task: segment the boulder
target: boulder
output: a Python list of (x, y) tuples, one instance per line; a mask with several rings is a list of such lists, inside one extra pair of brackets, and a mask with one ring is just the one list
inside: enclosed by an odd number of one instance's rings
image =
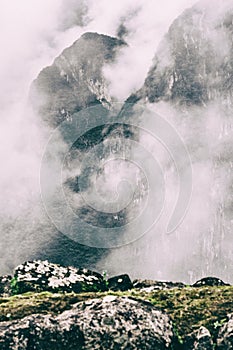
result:
[(220, 328), (217, 340), (217, 349), (220, 350), (232, 350), (233, 348), (233, 314), (229, 314), (231, 315), (228, 315), (229, 320)]
[(11, 286), (12, 276), (8, 275), (3, 275), (5, 276), (0, 276), (0, 296), (6, 297), (4, 296), (10, 296), (11, 294)]
[(208, 329), (202, 326), (198, 329), (198, 330), (193, 332), (189, 335), (185, 337), (184, 343), (183, 346), (183, 350), (213, 350), (214, 348), (213, 341), (210, 333)]
[(39, 292), (45, 291), (58, 292), (82, 292), (101, 291), (105, 289), (105, 283), (101, 274), (85, 269), (70, 267), (65, 267), (45, 261), (36, 260), (30, 262), (30, 261), (20, 265), (15, 269), (14, 278), (15, 286), (13, 292), (16, 294), (32, 291)]
[(27, 350), (32, 349), (37, 350), (88, 349), (92, 350), (99, 349), (105, 350), (136, 349), (160, 350), (171, 349), (174, 336), (171, 320), (167, 314), (155, 308), (149, 303), (126, 298), (112, 296), (108, 296), (102, 299), (95, 299), (75, 304), (71, 310), (66, 311), (55, 317), (51, 315), (33, 315), (24, 318), (18, 321), (4, 322), (0, 323), (0, 345), (2, 350)]
[(22, 318), (24, 319), (8, 322), (0, 322), (0, 346), (1, 350), (53, 350), (61, 350), (65, 349), (70, 350), (76, 349), (78, 350), (83, 349), (83, 335), (78, 326), (74, 324), (68, 324), (60, 323), (50, 315), (44, 315), (37, 314)]
[(229, 286), (229, 284), (227, 284), (220, 279), (215, 277), (206, 277), (199, 280), (192, 285), (194, 287), (213, 286)]
[(125, 291), (133, 288), (133, 284), (131, 281), (130, 277), (126, 274), (122, 274), (122, 275), (112, 277), (108, 279), (107, 283), (109, 290), (116, 291)]
[(160, 290), (165, 289), (180, 288), (184, 288), (185, 286), (186, 285), (181, 282), (171, 282), (163, 281), (147, 280), (137, 279), (133, 281), (133, 287), (136, 288), (147, 291)]

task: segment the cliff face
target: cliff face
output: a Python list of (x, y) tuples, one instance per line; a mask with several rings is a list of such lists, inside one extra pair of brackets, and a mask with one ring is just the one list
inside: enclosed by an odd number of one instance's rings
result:
[(137, 95), (138, 98), (148, 99), (151, 103), (163, 100), (170, 101), (177, 104), (196, 105), (203, 105), (217, 98), (222, 97), (232, 100), (233, 78), (233, 48), (232, 37), (233, 25), (232, 21), (233, 17), (233, 13), (231, 8), (226, 1), (224, 5), (219, 1), (210, 2), (202, 1), (186, 11), (174, 21), (165, 37), (162, 41), (154, 59), (153, 64), (146, 78), (144, 85)]
[[(224, 278), (231, 279), (232, 271), (232, 229), (233, 216), (232, 185), (233, 181), (232, 172), (232, 156), (233, 144), (232, 140), (233, 84), (233, 43), (232, 39), (233, 25), (233, 1), (207, 1), (203, 0), (184, 12), (173, 22), (158, 48), (142, 88), (126, 100), (136, 105), (148, 103), (151, 108), (165, 117), (183, 137), (191, 158), (193, 174), (193, 192), (188, 213), (182, 225), (176, 230), (181, 243), (177, 243), (171, 238), (162, 237), (157, 239), (149, 236), (131, 248), (122, 250), (122, 256), (127, 256), (131, 249), (136, 250), (145, 247), (132, 264), (133, 267), (140, 261), (148, 267), (148, 271), (152, 263), (155, 270), (160, 271), (162, 276), (167, 273), (187, 281), (189, 275), (193, 278), (210, 273), (219, 274)], [(111, 262), (117, 261), (117, 256), (113, 252)], [(160, 263), (165, 255), (166, 261), (164, 268)], [(145, 263), (145, 254), (150, 258)], [(128, 262), (126, 258), (121, 266)], [(190, 248), (190, 238), (193, 242)], [(156, 251), (156, 242), (159, 247)]]
[(111, 98), (108, 93), (107, 88), (107, 84), (103, 76), (102, 71), (104, 64), (112, 62), (115, 58), (118, 49), (126, 44), (122, 41), (108, 36), (95, 33), (84, 33), (71, 47), (67, 48), (57, 57), (52, 65), (43, 69), (32, 85), (30, 96), (32, 104), (41, 117), (51, 126), (56, 126), (66, 119), (71, 117), (73, 113), (77, 112), (84, 108), (97, 104), (101, 104), (107, 107), (111, 102)]
[[(95, 33), (85, 33), (71, 46), (63, 51), (60, 56), (55, 59), (52, 65), (43, 69), (32, 84), (30, 92), (30, 101), (34, 110), (38, 116), (44, 121), (46, 125), (53, 129), (60, 125), (64, 121), (70, 122), (75, 119), (74, 114), (88, 107), (98, 105), (103, 107), (103, 113), (107, 113), (108, 109), (111, 107), (112, 99), (108, 92), (108, 84), (103, 75), (102, 70), (105, 65), (114, 61), (116, 58), (118, 50), (127, 44), (119, 39), (108, 36)], [(111, 127), (105, 125), (101, 125), (86, 132), (75, 141), (67, 157), (66, 171), (70, 174), (64, 181), (64, 190), (71, 200), (75, 200), (81, 191), (79, 181), (80, 175), (85, 176), (86, 182), (89, 185), (92, 174), (85, 167), (81, 170), (79, 166), (87, 151), (102, 142), (113, 133), (122, 135), (126, 137), (130, 133), (127, 129), (118, 125)], [(83, 266), (88, 267), (95, 266), (96, 262), (104, 256), (106, 250), (88, 247), (80, 244), (70, 239), (61, 232), (57, 232), (54, 237), (53, 241), (42, 248), (44, 249), (32, 257), (49, 258), (53, 261), (61, 263), (68, 263), (77, 266)], [(116, 224), (115, 215), (97, 211), (87, 206), (81, 206), (73, 210), (79, 210), (79, 214), (83, 220), (89, 222), (94, 226), (93, 231), (104, 225), (111, 225)], [(123, 211), (120, 215), (121, 221), (126, 217)], [(63, 142), (67, 142), (64, 137)], [(95, 163), (92, 167), (96, 167)]]
[[(123, 266), (129, 266), (128, 273), (137, 266), (142, 276), (146, 269), (153, 276), (159, 271), (160, 275), (174, 276), (183, 280), (196, 279), (202, 275), (216, 273), (223, 278), (231, 279), (232, 253), (229, 249), (232, 245), (232, 193), (231, 156), (233, 147), (231, 135), (232, 129), (233, 50), (232, 33), (233, 29), (231, 1), (225, 1), (223, 7), (220, 0), (202, 1), (186, 11), (174, 21), (160, 45), (142, 88), (135, 94), (129, 97), (128, 102), (151, 103), (156, 109), (160, 102), (174, 107), (174, 124), (182, 132), (192, 159), (195, 183), (194, 194), (193, 216), (186, 223), (186, 228), (181, 232), (180, 239), (182, 244), (169, 238), (166, 239), (159, 233), (127, 247), (117, 250), (111, 261), (113, 269), (117, 266), (115, 271)], [(53, 128), (59, 125), (62, 121), (71, 119), (74, 113), (98, 103), (107, 110), (113, 101), (107, 90), (107, 84), (102, 73), (103, 65), (115, 60), (118, 50), (125, 44), (121, 40), (94, 33), (86, 33), (55, 60), (53, 65), (44, 69), (33, 83), (31, 94), (31, 100), (40, 117)], [(37, 254), (36, 258), (48, 258), (58, 263), (65, 262), (70, 264), (90, 266), (90, 260), (93, 264), (100, 259), (106, 251), (93, 249), (79, 245), (60, 234), (59, 239), (55, 239), (53, 244)], [(105, 140), (114, 130), (101, 126), (86, 133), (74, 143), (70, 159), (76, 166), (75, 158), (81, 163), (84, 153)], [(124, 211), (117, 215), (93, 211), (86, 207), (81, 207), (82, 220), (88, 220), (95, 228), (104, 225), (110, 227), (119, 223), (123, 232), (128, 213)], [(75, 195), (80, 192), (79, 175), (70, 178), (63, 185)], [(132, 136), (132, 130), (119, 128), (117, 136), (126, 138)], [(87, 186), (91, 175), (87, 168), (81, 175), (87, 178)], [(210, 117), (210, 108), (210, 104), (214, 104), (214, 115)], [(196, 237), (191, 248), (190, 237)], [(123, 257), (119, 263), (119, 256)]]

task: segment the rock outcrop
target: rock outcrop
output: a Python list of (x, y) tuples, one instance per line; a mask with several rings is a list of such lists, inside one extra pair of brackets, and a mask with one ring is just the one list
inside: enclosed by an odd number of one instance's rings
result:
[(62, 350), (66, 349), (71, 350), (75, 349), (79, 350), (83, 349), (84, 340), (83, 339), (83, 335), (78, 326), (78, 325), (66, 323), (60, 323), (50, 315), (38, 315), (32, 315), (18, 321), (0, 323), (0, 349), (5, 350)]
[(17, 294), (31, 291), (36, 292), (48, 291), (57, 292), (59, 291), (64, 292), (70, 292), (72, 291), (77, 293), (83, 291), (87, 292), (96, 291), (101, 291), (106, 289), (105, 283), (101, 274), (85, 269), (70, 267), (65, 267), (55, 264), (50, 263), (47, 261), (32, 261), (30, 262), (26, 262), (15, 269), (13, 281), (15, 281), (15, 289)]
[(138, 288), (144, 290), (151, 290), (149, 291), (158, 290), (168, 289), (177, 288), (184, 288), (185, 286), (186, 285), (181, 282), (173, 282), (161, 281), (147, 280), (143, 280), (137, 279), (133, 281), (133, 286), (134, 288)]
[(221, 328), (218, 335), (217, 344), (217, 349), (222, 350), (229, 350), (233, 349), (233, 314), (228, 315), (229, 319)]
[(193, 287), (210, 286), (225, 286), (230, 285), (224, 282), (220, 279), (215, 277), (206, 277), (204, 278), (203, 278), (199, 280), (192, 285)]
[(212, 338), (210, 333), (209, 330), (204, 327), (200, 327), (199, 329), (186, 337), (184, 343), (184, 350), (214, 350), (214, 346)]
[(18, 321), (0, 323), (0, 346), (2, 350), (27, 350), (32, 349), (37, 350), (88, 349), (92, 350), (99, 349), (107, 350), (116, 349), (135, 349), (162, 350), (171, 349), (174, 336), (172, 324), (170, 318), (163, 312), (155, 309), (151, 304), (130, 299), (110, 296), (101, 299), (93, 299), (86, 302), (81, 302), (73, 306), (71, 310), (66, 311), (56, 317), (52, 317), (52, 315), (33, 315)]

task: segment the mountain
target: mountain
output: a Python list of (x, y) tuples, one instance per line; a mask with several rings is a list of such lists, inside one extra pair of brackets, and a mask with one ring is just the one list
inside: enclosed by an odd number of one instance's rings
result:
[(111, 97), (108, 92), (107, 83), (103, 75), (102, 70), (104, 65), (113, 62), (116, 57), (118, 50), (126, 44), (122, 40), (104, 35), (95, 33), (85, 33), (75, 42), (68, 48), (67, 48), (57, 57), (52, 65), (43, 69), (32, 85), (30, 95), (30, 99), (34, 109), (49, 125), (53, 127), (58, 125), (67, 118), (69, 118), (72, 114), (92, 105), (101, 104), (107, 108), (111, 103)]
[[(132, 274), (154, 276), (187, 281), (200, 278), (204, 275), (218, 274), (221, 278), (231, 281), (232, 251), (232, 182), (232, 154), (233, 148), (232, 131), (233, 47), (232, 37), (233, 27), (233, 1), (203, 0), (183, 13), (173, 22), (158, 49), (142, 88), (128, 98), (127, 102), (144, 105), (148, 103), (159, 112), (161, 106), (174, 126), (182, 135), (192, 160), (194, 189), (191, 205), (184, 225), (178, 228), (176, 234), (168, 237), (157, 229), (136, 242), (111, 252), (105, 267), (112, 269), (110, 273), (117, 273), (127, 267), (127, 272)], [(116, 59), (118, 50), (126, 45), (122, 40), (95, 33), (86, 33), (56, 59), (52, 66), (45, 68), (33, 83), (30, 96), (31, 101), (39, 116), (53, 129), (65, 120), (72, 120), (74, 113), (97, 104), (107, 111), (111, 108), (113, 100), (107, 91), (108, 84), (102, 74), (102, 67)], [(64, 188), (73, 198), (79, 194), (89, 190), (92, 176), (90, 169), (98, 170), (100, 175), (105, 172), (98, 168), (98, 158), (93, 168), (75, 168), (85, 157), (88, 151), (112, 138), (118, 148), (122, 146), (115, 142), (115, 136), (140, 140), (139, 135), (126, 125), (116, 125), (112, 128), (107, 125), (92, 129), (76, 140), (70, 153), (71, 167), (70, 175), (64, 183)], [(84, 247), (58, 232), (58, 239), (33, 258), (48, 258), (57, 263), (63, 263), (68, 260), (69, 264), (93, 267), (109, 250)], [(124, 225), (127, 221), (129, 212), (125, 209), (119, 213), (107, 213), (90, 209), (83, 205), (79, 210), (82, 220), (90, 223), (95, 229), (105, 225), (109, 227), (119, 224), (124, 235)], [(141, 194), (144, 185), (142, 180), (137, 186), (137, 193)], [(109, 155), (107, 147), (101, 161), (107, 162)], [(113, 175), (121, 175), (121, 168), (116, 168)], [(81, 190), (79, 180), (80, 176), (84, 179)], [(168, 164), (167, 175), (171, 169)], [(114, 177), (112, 185), (116, 186)], [(175, 190), (173, 185), (171, 192)]]
[[(232, 169), (233, 135), (232, 130), (233, 94), (233, 1), (203, 0), (186, 10), (173, 22), (158, 48), (149, 71), (142, 87), (128, 98), (127, 102), (135, 104), (148, 104), (155, 111), (165, 117), (181, 135), (189, 152), (192, 163), (193, 177), (193, 191), (189, 209), (183, 223), (176, 232), (177, 238), (162, 237), (155, 242), (154, 237), (148, 238), (140, 244), (130, 248), (137, 251), (141, 246), (145, 247), (146, 255), (154, 258), (146, 263), (144, 251), (135, 258), (139, 264), (143, 262), (149, 268), (153, 263), (153, 268), (163, 276), (167, 274), (184, 280), (209, 273), (218, 273), (225, 278), (231, 278), (233, 262), (232, 239), (233, 207), (232, 186), (233, 182)], [(111, 261), (113, 265), (117, 258), (113, 253)], [(125, 256), (130, 253), (125, 249), (120, 255)], [(164, 256), (169, 257), (165, 259), (166, 263), (161, 267)], [(125, 259), (121, 265), (125, 265), (130, 263)]]
[(204, 105), (209, 102), (221, 98), (232, 100), (233, 86), (233, 44), (232, 40), (233, 24), (233, 6), (232, 1), (224, 2), (214, 0), (214, 2), (206, 1), (201, 1), (193, 7), (188, 9), (173, 22), (161, 43), (154, 58), (152, 66), (149, 71), (144, 84), (142, 88), (131, 98), (148, 100), (151, 103), (162, 101), (170, 101), (175, 104), (182, 105)]
[[(102, 72), (104, 65), (111, 63), (116, 59), (118, 51), (127, 44), (123, 41), (106, 35), (94, 33), (85, 33), (76, 41), (56, 58), (51, 66), (44, 68), (33, 82), (30, 91), (29, 101), (39, 118), (52, 130), (58, 126), (64, 121), (75, 121), (74, 114), (88, 107), (95, 106), (100, 106), (104, 114), (108, 113), (112, 103), (112, 99), (108, 92), (108, 83), (105, 79)], [(132, 134), (129, 128), (118, 124), (110, 125), (105, 124), (93, 128), (76, 139), (67, 157), (69, 159), (66, 170), (71, 174), (63, 182), (63, 189), (71, 202), (83, 191), (80, 187), (80, 176), (85, 177), (85, 182), (89, 184), (91, 174), (85, 168), (77, 169), (77, 159), (81, 163), (87, 152), (113, 134), (113, 140), (120, 135), (127, 138)], [(31, 258), (50, 258), (51, 261), (79, 266), (92, 267), (106, 254), (107, 250), (99, 248), (85, 246), (73, 241), (61, 232), (57, 232), (51, 242), (34, 254)], [(78, 208), (74, 205), (73, 210), (77, 211), (82, 220), (88, 222), (93, 228), (93, 233), (98, 227), (115, 225), (120, 227), (125, 219), (124, 210), (119, 213), (117, 222), (114, 213), (107, 213), (95, 210), (87, 205)], [(107, 157), (109, 147), (105, 152)], [(78, 226), (77, 231), (81, 232)], [(64, 136), (63, 141), (67, 141)]]

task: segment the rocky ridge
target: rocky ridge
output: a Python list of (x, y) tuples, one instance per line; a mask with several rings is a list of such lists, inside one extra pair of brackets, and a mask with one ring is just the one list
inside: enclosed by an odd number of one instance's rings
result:
[(112, 99), (108, 92), (108, 84), (103, 74), (102, 70), (105, 64), (113, 62), (119, 49), (126, 44), (124, 41), (105, 35), (90, 32), (84, 34), (76, 41), (71, 46), (67, 48), (55, 59), (53, 64), (43, 69), (32, 84), (30, 94), (30, 101), (34, 109), (45, 122), (52, 127), (55, 127), (65, 120), (71, 119), (73, 114), (85, 108), (98, 104), (101, 104), (108, 109)]
[[(233, 5), (230, 6), (218, 0), (212, 2), (200, 1), (192, 7), (184, 11), (171, 25), (168, 32), (163, 39), (157, 51), (143, 86), (130, 100), (145, 100), (151, 103), (156, 103), (160, 101), (169, 101), (176, 105), (190, 106), (193, 105), (200, 105), (204, 106), (211, 101), (222, 99), (228, 103), (232, 102), (232, 94), (233, 90), (232, 77), (233, 72), (232, 59), (233, 52), (232, 37), (233, 26), (232, 23), (232, 17)], [(215, 4), (219, 11), (212, 11)]]

